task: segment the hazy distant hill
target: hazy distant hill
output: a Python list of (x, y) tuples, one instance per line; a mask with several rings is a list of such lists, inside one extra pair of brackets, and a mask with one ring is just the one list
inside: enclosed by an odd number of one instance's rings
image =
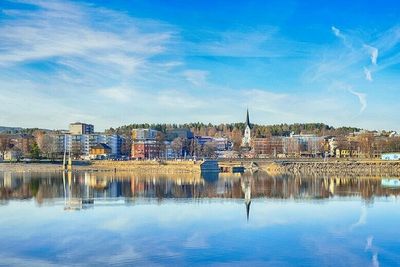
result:
[(35, 132), (36, 131), (51, 132), (51, 130), (46, 129), (34, 128), (30, 128), (14, 127), (10, 127), (0, 126), (0, 134), (31, 134)]
[(24, 128), (18, 127), (10, 127), (0, 126), (0, 133), (17, 133), (22, 131), (23, 129)]

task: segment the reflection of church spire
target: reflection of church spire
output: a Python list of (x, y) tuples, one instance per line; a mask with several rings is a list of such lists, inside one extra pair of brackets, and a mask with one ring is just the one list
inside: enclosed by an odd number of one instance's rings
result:
[(251, 200), (247, 201), (245, 201), (246, 207), (247, 222), (248, 220), (249, 222), (249, 218), (250, 210)]
[(249, 220), (250, 211), (251, 199), (251, 182), (249, 178), (247, 177), (243, 179), (241, 184), (242, 190), (245, 196), (246, 213), (247, 221)]

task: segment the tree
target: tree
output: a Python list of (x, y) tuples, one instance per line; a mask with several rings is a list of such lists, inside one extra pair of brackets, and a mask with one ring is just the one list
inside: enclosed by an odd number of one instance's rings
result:
[(232, 131), (232, 135), (231, 138), (233, 142), (233, 148), (235, 151), (239, 151), (242, 141), (242, 131), (239, 130), (241, 129), (236, 128)]
[(71, 154), (74, 159), (77, 159), (81, 157), (82, 156), (82, 152), (83, 150), (80, 142), (74, 142), (72, 143)]
[(171, 144), (171, 147), (174, 152), (176, 156), (181, 157), (183, 153), (184, 143), (185, 145), (185, 139), (181, 137), (178, 137), (174, 139)]
[(41, 140), (41, 147), (39, 147), (44, 154), (45, 154), (47, 158), (50, 158), (53, 162), (57, 155), (57, 154), (61, 152), (59, 150), (57, 141), (56, 136), (48, 134), (47, 134), (43, 136)]
[(196, 139), (192, 139), (190, 143), (189, 150), (190, 155), (193, 157), (197, 157), (201, 156), (202, 151), (200, 150), (202, 149), (200, 144), (198, 143)]
[(164, 152), (165, 152), (166, 147), (164, 142), (165, 140), (165, 136), (162, 132), (158, 132), (156, 138), (156, 149), (158, 153), (158, 157), (162, 157)]
[(30, 148), (30, 155), (32, 159), (39, 159), (40, 157), (41, 152), (39, 147), (37, 143), (35, 142), (34, 141)]
[(365, 154), (368, 157), (372, 157), (373, 148), (373, 144), (375, 140), (375, 138), (373, 134), (371, 133), (363, 133), (358, 136), (360, 147), (361, 152)]
[(14, 156), (17, 162), (18, 162), (22, 159), (23, 155), (23, 153), (21, 149), (17, 147), (13, 147), (12, 150), (14, 154)]
[(6, 135), (0, 135), (0, 152), (3, 158), (5, 157), (5, 153), (9, 150), (11, 149), (12, 145), (10, 136)]
[(33, 135), (38, 146), (40, 150), (43, 150), (44, 141), (45, 141), (44, 139), (46, 135), (46, 132), (40, 130), (36, 130), (32, 132), (32, 136)]
[(216, 154), (217, 147), (216, 143), (212, 142), (207, 142), (203, 147), (203, 156), (210, 158), (215, 156)]

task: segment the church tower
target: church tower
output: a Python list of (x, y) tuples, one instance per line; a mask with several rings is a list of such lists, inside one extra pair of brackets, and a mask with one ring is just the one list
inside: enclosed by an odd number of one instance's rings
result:
[(251, 139), (251, 129), (249, 117), (249, 113), (248, 109), (247, 109), (245, 131), (244, 130), (244, 135), (242, 141), (242, 147), (250, 147)]

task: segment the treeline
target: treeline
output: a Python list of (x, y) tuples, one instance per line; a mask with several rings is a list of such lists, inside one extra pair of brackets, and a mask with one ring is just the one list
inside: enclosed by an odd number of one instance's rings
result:
[[(106, 133), (115, 134), (129, 135), (133, 129), (144, 128), (151, 128), (165, 133), (169, 130), (183, 128), (189, 129), (196, 135), (206, 135), (216, 137), (221, 136), (232, 137), (235, 135), (239, 135), (245, 130), (245, 123), (231, 123), (214, 125), (210, 123), (208, 124), (198, 122), (196, 123), (174, 124), (150, 124), (146, 123), (142, 124), (134, 124), (126, 125), (106, 130)], [(360, 128), (350, 127), (345, 127), (335, 128), (332, 126), (327, 125), (323, 123), (297, 123), (293, 124), (287, 124), (265, 125), (252, 124), (252, 134), (256, 137), (279, 136), (288, 136), (292, 132), (296, 134), (304, 133), (303, 134), (330, 135), (344, 135), (361, 130)]]

